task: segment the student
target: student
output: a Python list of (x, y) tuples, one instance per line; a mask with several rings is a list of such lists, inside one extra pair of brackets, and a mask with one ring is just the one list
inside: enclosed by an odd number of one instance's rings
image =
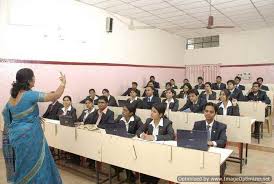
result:
[[(223, 148), (225, 148), (227, 141), (227, 137), (226, 132), (227, 126), (224, 124), (220, 122), (214, 120), (217, 113), (217, 105), (211, 102), (208, 102), (205, 106), (204, 112), (205, 120), (195, 122), (194, 125), (193, 130), (202, 131), (207, 131), (207, 134), (208, 146)], [(226, 162), (225, 162), (221, 165), (220, 170), (220, 174), (223, 179), (224, 175), (226, 167)]]
[[(189, 80), (187, 78), (183, 80), (183, 82), (184, 84), (189, 83)], [(182, 90), (182, 87), (181, 88)]]
[(81, 115), (80, 116), (77, 121), (79, 122), (83, 122), (85, 124), (89, 124), (90, 121), (91, 123), (92, 115), (94, 115), (93, 113), (95, 110), (93, 103), (93, 100), (91, 98), (87, 98), (85, 103), (86, 107), (86, 109), (82, 111)]
[[(115, 123), (119, 123), (125, 125), (126, 128), (128, 133), (131, 134), (136, 135), (137, 132), (140, 127), (142, 127), (143, 124), (140, 118), (136, 114), (135, 116), (136, 111), (136, 107), (132, 104), (128, 104), (123, 107), (123, 109), (122, 114), (117, 117), (115, 121)], [(128, 183), (135, 183), (136, 179), (136, 178), (133, 172), (129, 170), (126, 170), (127, 179)], [(118, 167), (114, 167), (116, 170), (116, 172), (120, 172), (122, 169)]]
[(161, 102), (161, 99), (160, 98), (153, 95), (154, 94), (154, 90), (155, 90), (153, 87), (149, 86), (148, 87), (147, 86), (145, 90), (146, 94), (146, 96), (147, 97), (143, 98), (143, 108), (146, 109), (151, 109), (153, 104), (156, 103)]
[(72, 100), (70, 96), (64, 96), (63, 99), (63, 108), (61, 108), (58, 112), (58, 118), (59, 120), (59, 116), (63, 115), (67, 116), (71, 116), (74, 122), (78, 121), (77, 120), (76, 109), (72, 107)]
[(202, 91), (199, 97), (201, 98), (205, 98), (207, 100), (205, 101), (212, 100), (216, 100), (216, 93), (214, 90), (213, 92), (211, 88), (211, 84), (210, 82), (206, 82), (205, 85), (205, 91)]
[(263, 85), (263, 78), (261, 77), (259, 77), (258, 76), (257, 81), (260, 85), (260, 89), (265, 91), (269, 91), (269, 90), (268, 86)]
[(217, 76), (216, 79), (216, 83), (213, 83), (212, 85), (212, 89), (215, 90), (221, 90), (226, 89), (226, 84), (222, 83), (222, 77), (221, 76)]
[[(148, 82), (149, 83), (145, 86), (148, 87), (149, 86), (154, 88), (154, 93), (152, 94), (156, 97), (159, 97), (159, 94), (157, 88), (156, 90), (152, 81)], [(147, 96), (146, 95), (146, 90), (145, 90), (142, 96), (143, 97)]]
[(127, 99), (127, 102), (134, 105), (136, 109), (137, 108), (142, 109), (143, 107), (143, 101), (139, 98), (137, 97), (137, 93), (136, 89), (131, 89), (130, 92), (130, 97), (131, 98)]
[(106, 96), (108, 99), (108, 106), (112, 106), (117, 107), (118, 105), (115, 98), (112, 96), (110, 94), (108, 89), (103, 89), (102, 92), (103, 96)]
[(150, 76), (150, 82), (154, 82), (153, 83), (154, 88), (160, 88), (160, 87), (159, 83), (155, 81), (155, 77), (154, 76)]
[[(166, 84), (166, 88), (165, 86), (166, 90), (163, 91), (161, 95), (161, 98), (165, 98), (166, 97), (166, 93), (167, 89), (172, 89), (172, 86), (170, 82), (167, 82)], [(174, 92), (176, 96), (176, 92), (174, 90)]]
[(229, 90), (230, 94), (230, 100), (235, 99), (238, 101), (245, 101), (245, 98), (241, 90), (237, 89), (236, 88), (235, 81), (233, 80), (228, 80), (227, 83), (227, 89)]
[(137, 89), (138, 85), (137, 82), (132, 82), (132, 87), (127, 89), (128, 90), (121, 95), (124, 96), (130, 96), (131, 89), (135, 89), (138, 97), (140, 97), (140, 90)]
[(217, 114), (220, 115), (239, 116), (240, 116), (239, 109), (239, 107), (236, 100), (235, 99), (231, 102), (229, 99), (230, 94), (228, 90), (226, 89), (225, 89), (220, 92), (220, 96), (219, 96), (221, 103), (220, 101), (217, 105), (218, 109)]
[[(63, 106), (60, 102), (59, 103), (57, 99), (54, 99), (50, 105), (48, 107), (46, 111), (43, 116), (43, 118), (54, 119), (52, 120), (57, 120), (59, 119), (58, 114), (59, 110), (64, 107)], [(54, 93), (53, 91), (52, 93)]]
[(181, 98), (185, 100), (189, 99), (188, 98), (188, 93), (190, 89), (191, 91), (192, 87), (189, 83), (186, 83), (180, 88), (184, 89), (181, 91), (180, 92), (176, 97), (177, 98)]
[(203, 83), (203, 81), (204, 81), (202, 77), (198, 77), (198, 82), (197, 86), (196, 84), (194, 88), (198, 90), (199, 89), (204, 89), (205, 87)]
[(194, 125), (193, 130), (206, 131), (208, 131), (208, 145), (211, 146), (222, 148), (224, 148), (226, 144), (227, 140), (226, 131), (227, 126), (224, 124), (214, 120), (215, 116), (217, 113), (218, 108), (217, 105), (211, 102), (209, 102), (205, 105), (204, 112), (205, 120), (195, 122)]
[[(256, 82), (254, 82), (252, 86), (252, 89), (251, 89), (246, 97), (246, 100), (249, 101), (256, 101), (266, 103), (266, 104), (270, 104), (271, 102), (265, 91), (260, 90), (260, 83)], [(254, 131), (255, 137), (256, 138), (260, 137), (259, 136), (259, 130), (260, 122), (257, 122), (256, 120), (255, 125)], [(266, 111), (267, 112), (267, 108)], [(267, 117), (267, 113), (266, 114)]]
[(165, 99), (161, 102), (166, 103), (166, 111), (170, 110), (173, 111), (178, 111), (179, 106), (179, 102), (175, 97), (174, 99), (175, 93), (176, 92), (172, 89), (167, 89), (166, 92), (166, 99)]
[[(139, 129), (137, 132), (137, 136), (144, 140), (151, 141), (166, 141), (173, 140), (175, 139), (175, 135), (174, 131), (172, 127), (172, 121), (169, 120), (164, 114), (166, 109), (166, 105), (162, 103), (155, 103), (152, 108), (151, 111), (151, 117), (147, 119), (145, 124), (141, 127)], [(140, 179), (142, 183), (144, 182), (153, 184), (157, 184), (159, 180), (159, 178), (152, 177), (147, 175), (141, 174)]]
[(112, 123), (114, 123), (114, 112), (108, 109), (108, 98), (105, 96), (100, 96), (98, 99), (98, 109), (93, 112), (92, 118), (91, 118), (89, 123), (92, 124), (96, 124), (98, 128), (102, 128), (103, 129), (105, 128), (105, 124)]
[(268, 104), (272, 103), (271, 102), (265, 91), (260, 90), (260, 84), (258, 82), (254, 82), (252, 86), (252, 89), (251, 89), (246, 97), (247, 101), (258, 101)]
[(99, 96), (95, 94), (97, 93), (96, 92), (95, 89), (90, 89), (89, 92), (89, 96), (88, 96), (84, 99), (81, 101), (79, 102), (83, 104), (84, 104), (86, 99), (89, 98), (93, 99), (93, 104), (96, 105), (97, 105), (97, 101)]
[(199, 94), (197, 90), (195, 89), (193, 89), (189, 91), (189, 98), (187, 102), (179, 111), (188, 112), (198, 113), (202, 113), (204, 107), (206, 103), (206, 99), (202, 98), (199, 98)]
[(178, 88), (175, 83), (175, 80), (174, 79), (170, 79), (170, 81), (172, 89), (178, 89)]
[(236, 76), (234, 80), (236, 85), (236, 89), (238, 89), (244, 91), (245, 90), (245, 86), (241, 85), (240, 86), (241, 78), (242, 77)]

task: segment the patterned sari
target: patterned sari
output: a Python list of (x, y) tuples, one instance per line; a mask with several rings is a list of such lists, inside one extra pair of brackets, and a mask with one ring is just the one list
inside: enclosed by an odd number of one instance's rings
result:
[(3, 143), (3, 150), (6, 166), (7, 179), (9, 183), (18, 184), (61, 184), (62, 181), (49, 149), (42, 130), (40, 122), (38, 105), (37, 102), (44, 102), (44, 93), (33, 91), (25, 91), (23, 94), (19, 102), (14, 106), (9, 103), (7, 103), (3, 111), (4, 122)]

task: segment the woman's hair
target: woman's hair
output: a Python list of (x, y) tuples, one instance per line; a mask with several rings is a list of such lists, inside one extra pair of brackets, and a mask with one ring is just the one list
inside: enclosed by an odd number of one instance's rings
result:
[(125, 105), (123, 106), (126, 107), (131, 114), (132, 112), (134, 116), (136, 112), (136, 106), (132, 104), (128, 103)]
[(17, 81), (13, 82), (12, 87), (10, 93), (13, 98), (16, 98), (20, 90), (26, 90), (26, 91), (30, 90), (29, 83), (30, 82), (33, 80), (34, 74), (32, 70), (28, 68), (24, 68), (17, 71), (16, 76), (16, 80)]
[(224, 93), (226, 97), (227, 102), (229, 100), (230, 94), (228, 90), (226, 89), (224, 89), (220, 91), (221, 92), (219, 93), (224, 92)]
[(71, 102), (72, 100), (73, 99), (69, 96), (64, 96), (63, 99), (64, 102), (65, 98), (68, 98)]
[(189, 89), (190, 91), (192, 88), (191, 84), (189, 83), (185, 83), (182, 87), (183, 89), (186, 85)]
[(167, 106), (166, 103), (164, 103), (158, 102), (160, 103), (156, 103), (151, 106), (153, 107), (157, 110), (159, 114), (162, 114), (162, 117), (165, 118), (166, 118), (164, 114), (165, 114), (166, 106)]

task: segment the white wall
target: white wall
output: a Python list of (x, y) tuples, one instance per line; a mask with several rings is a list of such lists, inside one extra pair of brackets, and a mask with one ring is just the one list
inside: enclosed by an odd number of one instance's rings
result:
[(235, 33), (228, 34), (224, 34), (220, 35), (220, 47), (189, 50), (186, 50), (184, 60), (185, 64), (213, 64), (222, 63), (223, 65), (238, 64), (238, 65), (243, 64), (269, 63), (274, 63), (274, 28), (269, 28), (267, 29), (263, 29), (251, 31), (246, 31)]
[[(114, 18), (114, 32), (110, 34), (105, 32), (105, 25), (106, 17), (111, 15), (104, 11), (82, 3), (72, 0), (0, 0), (0, 57), (4, 58), (19, 59), (50, 60), (90, 62), (117, 63), (136, 64), (155, 65), (184, 66), (185, 39), (157, 29), (151, 30), (140, 30), (132, 31), (128, 29), (127, 25)], [(129, 23), (129, 19), (121, 18), (121, 19)]]

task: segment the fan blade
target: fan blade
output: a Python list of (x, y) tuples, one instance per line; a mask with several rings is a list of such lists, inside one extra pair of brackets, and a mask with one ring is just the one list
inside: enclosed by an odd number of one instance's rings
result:
[(235, 26), (212, 26), (211, 29), (220, 28), (235, 28)]
[(214, 23), (214, 19), (213, 16), (209, 16), (208, 19), (208, 27), (212, 27)]
[(155, 27), (151, 26), (134, 26), (134, 29), (155, 29)]
[(182, 29), (188, 29), (192, 30), (199, 29), (208, 28), (206, 27), (199, 27), (187, 28), (183, 27)]

